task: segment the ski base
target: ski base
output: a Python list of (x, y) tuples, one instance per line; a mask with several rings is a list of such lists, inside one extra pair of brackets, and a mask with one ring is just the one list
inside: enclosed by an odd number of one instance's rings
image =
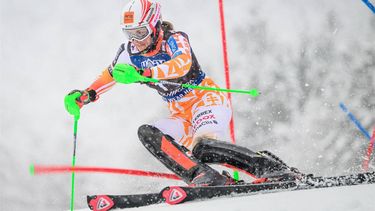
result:
[(106, 211), (118, 208), (123, 209), (150, 205), (154, 204), (167, 203), (173, 205), (195, 200), (208, 199), (216, 197), (229, 196), (249, 195), (263, 193), (278, 192), (283, 191), (333, 187), (357, 185), (364, 184), (371, 184), (375, 183), (375, 172), (369, 172), (350, 175), (327, 177), (313, 177), (312, 175), (308, 175), (300, 181), (292, 181), (274, 182), (255, 184), (249, 184), (245, 183), (240, 185), (222, 186), (195, 187), (175, 186), (166, 187), (159, 193), (153, 193), (129, 195), (97, 195), (87, 196), (87, 201), (91, 210), (98, 211)]

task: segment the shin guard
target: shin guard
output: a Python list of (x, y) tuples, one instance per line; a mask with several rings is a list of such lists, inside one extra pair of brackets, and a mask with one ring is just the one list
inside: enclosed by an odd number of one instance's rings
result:
[(278, 172), (286, 170), (286, 166), (279, 162), (271, 158), (258, 153), (256, 153), (244, 147), (212, 139), (206, 138), (202, 140), (194, 147), (193, 152), (194, 157), (205, 163), (222, 164), (228, 164), (237, 168), (244, 170), (253, 175), (260, 178), (273, 172)]
[(164, 134), (157, 128), (153, 126), (149, 125), (142, 125), (138, 130), (138, 135), (140, 140), (145, 147), (159, 160), (169, 169), (175, 173), (180, 177), (186, 182), (190, 184), (194, 177), (200, 172), (207, 170), (212, 170), (209, 166), (201, 162), (197, 159), (187, 154), (185, 148), (174, 142), (173, 138), (169, 136)]

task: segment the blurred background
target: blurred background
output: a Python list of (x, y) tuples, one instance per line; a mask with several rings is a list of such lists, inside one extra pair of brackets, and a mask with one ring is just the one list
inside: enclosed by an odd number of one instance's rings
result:
[[(232, 88), (241, 89), (258, 88), (263, 94), (256, 98), (238, 94), (232, 95), (237, 143), (255, 151), (266, 149), (275, 153), (289, 164), (298, 168), (302, 171), (319, 175), (334, 175), (361, 171), (361, 164), (369, 142), (340, 109), (339, 103), (343, 101), (371, 135), (375, 123), (375, 16), (361, 1), (343, 0), (251, 0), (224, 0), (224, 5)], [(73, 119), (64, 109), (63, 98), (70, 90), (87, 88), (115, 56), (118, 48), (125, 38), (119, 27), (121, 9), (128, 2), (123, 0), (102, 1), (96, 0), (35, 1), (0, 0), (0, 62), (1, 66), (0, 87), (3, 92), (0, 103), (0, 210), (69, 210), (71, 174), (31, 176), (28, 171), (29, 164), (70, 165), (73, 152)], [(150, 123), (169, 114), (158, 94), (144, 86), (118, 84), (95, 103), (88, 105), (82, 110), (78, 130), (76, 165), (127, 168), (169, 172), (143, 148), (136, 135), (138, 127), (145, 123)], [(177, 30), (182, 30), (189, 34), (192, 47), (205, 71), (223, 87), (225, 83), (221, 41), (218, 0), (183, 0), (173, 1), (161, 0), (163, 19), (171, 21)], [(162, 179), (114, 175), (92, 174), (76, 174), (76, 208), (86, 207), (85, 198), (87, 194), (106, 193), (119, 194), (155, 191), (168, 184), (180, 184)], [(372, 161), (369, 169), (375, 169)]]

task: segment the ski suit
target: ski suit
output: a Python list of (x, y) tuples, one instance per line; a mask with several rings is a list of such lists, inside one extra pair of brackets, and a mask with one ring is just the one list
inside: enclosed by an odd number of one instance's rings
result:
[[(226, 134), (232, 114), (231, 106), (226, 96), (222, 92), (192, 89), (158, 83), (148, 83), (144, 85), (156, 90), (168, 106), (170, 113), (169, 117), (155, 121), (154, 126), (158, 128), (164, 133), (169, 135), (178, 143), (192, 150), (193, 142), (193, 137), (205, 134), (214, 134), (218, 138), (222, 140), (226, 140)], [(139, 52), (131, 42), (123, 43), (120, 47), (114, 60), (91, 85), (88, 89), (96, 90), (96, 100), (102, 94), (110, 89), (116, 83), (112, 76), (112, 70), (117, 63), (122, 63), (131, 64), (142, 70), (147, 70), (150, 74), (152, 78), (174, 82), (211, 87), (218, 87), (211, 78), (207, 77), (201, 68), (191, 48), (188, 37), (184, 32), (166, 31), (161, 30), (154, 50), (150, 52), (146, 53)]]

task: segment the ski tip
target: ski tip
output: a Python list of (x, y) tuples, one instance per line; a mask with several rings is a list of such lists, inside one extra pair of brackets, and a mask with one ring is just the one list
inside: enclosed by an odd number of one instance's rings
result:
[(90, 209), (94, 211), (107, 211), (113, 208), (114, 206), (114, 202), (109, 196), (105, 195), (93, 195), (91, 196), (87, 196), (87, 202)]
[(184, 202), (185, 198), (188, 196), (185, 190), (182, 188), (178, 186), (169, 186), (171, 187), (164, 188), (161, 192), (162, 196), (165, 200), (166, 203), (172, 205), (178, 204)]
[(35, 168), (34, 164), (30, 164), (29, 167), (29, 171), (30, 175), (34, 176), (35, 174)]

